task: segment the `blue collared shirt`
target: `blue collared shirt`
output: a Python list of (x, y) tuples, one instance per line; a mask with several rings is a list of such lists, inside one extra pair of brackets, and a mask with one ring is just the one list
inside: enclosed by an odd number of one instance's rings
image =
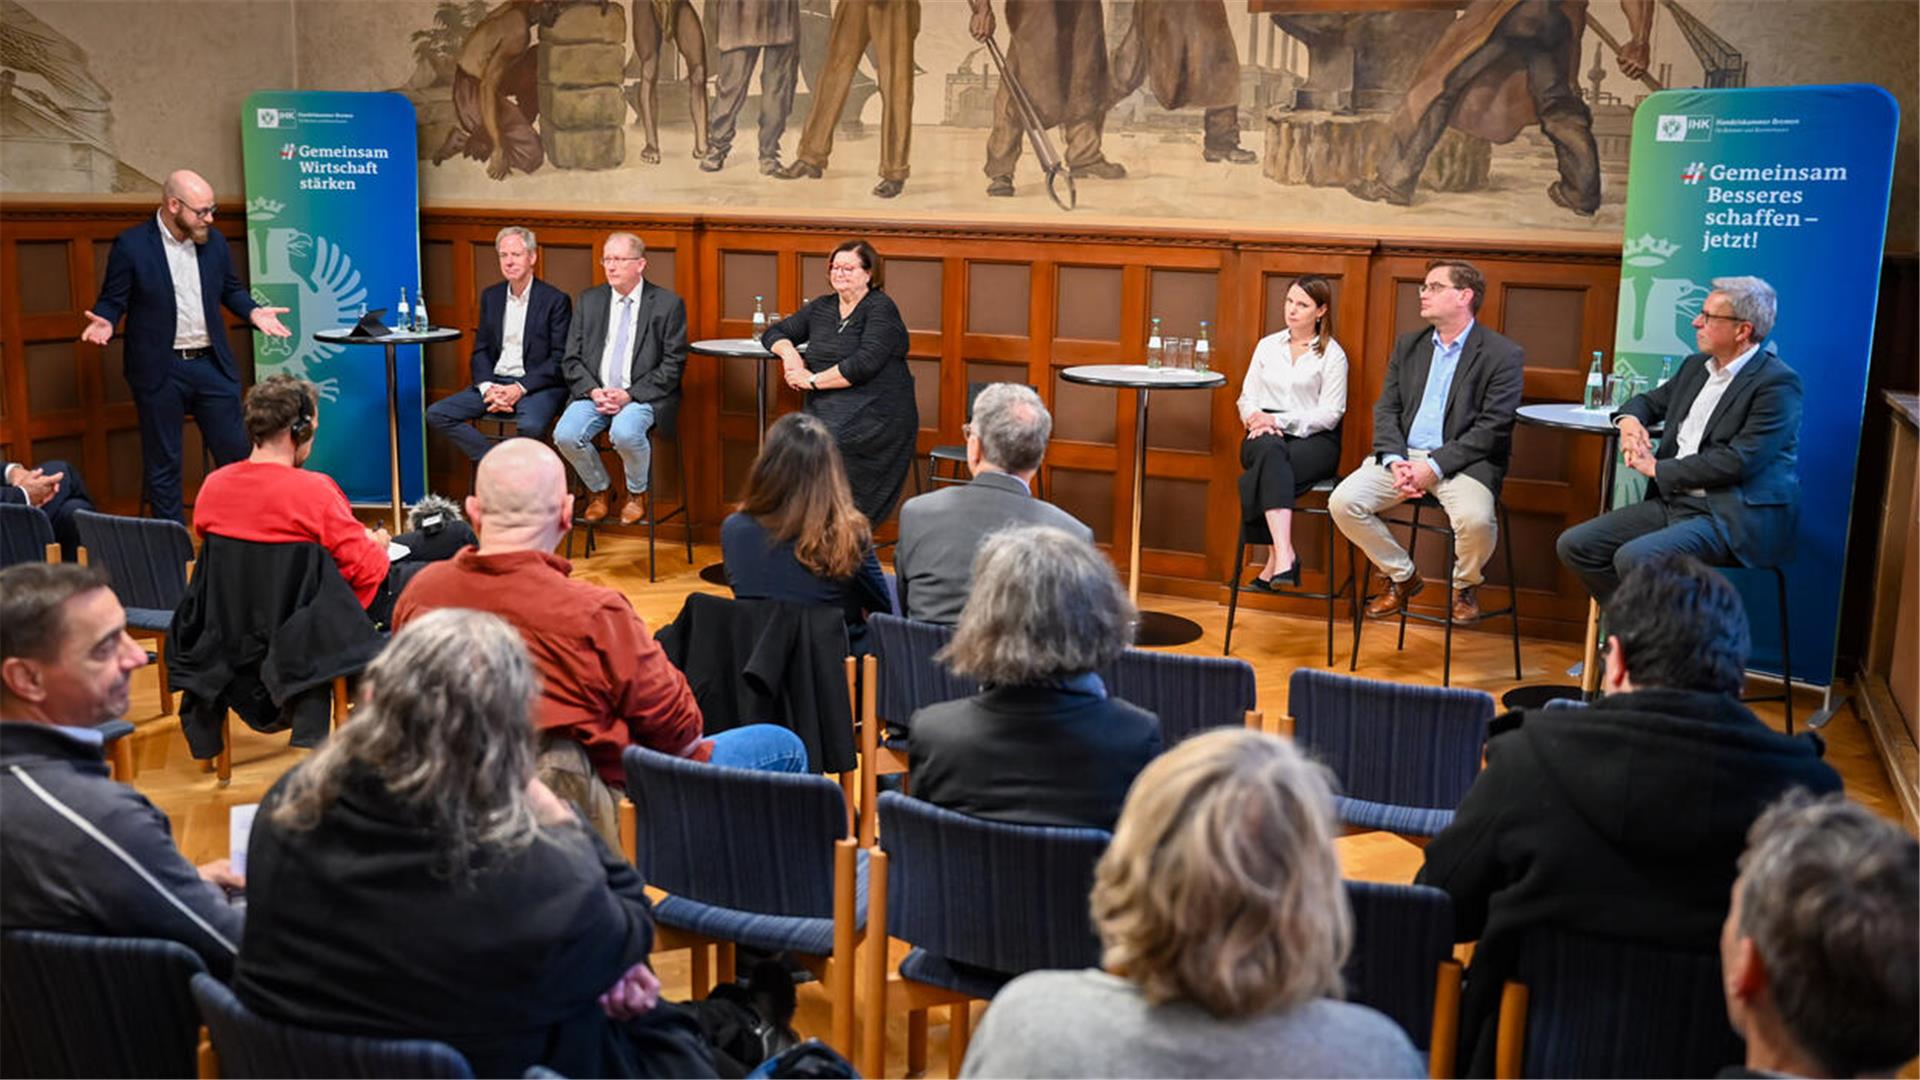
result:
[[(1447, 401), (1455, 374), (1463, 353), (1465, 341), (1475, 324), (1471, 319), (1451, 343), (1443, 343), (1437, 329), (1433, 333), (1433, 353), (1429, 372), (1419, 405), (1408, 433), (1409, 449), (1432, 450), (1444, 445), (1444, 420)], [(1426, 461), (1438, 478), (1444, 478), (1444, 471), (1430, 458)]]
[(104, 735), (97, 728), (60, 725), (48, 725), (48, 729), (76, 742), (97, 749), (104, 746)]

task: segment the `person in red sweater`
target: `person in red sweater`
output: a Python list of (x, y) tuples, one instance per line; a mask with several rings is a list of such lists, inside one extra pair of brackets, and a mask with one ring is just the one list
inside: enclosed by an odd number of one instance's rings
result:
[(629, 744), (718, 765), (786, 772), (807, 770), (805, 745), (793, 731), (776, 724), (752, 724), (703, 737), (702, 713), (683, 674), (673, 666), (624, 595), (612, 589), (571, 578), (571, 563), (551, 553), (573, 522), (573, 497), (567, 492), (564, 464), (552, 448), (528, 438), (503, 441), (482, 459), (465, 510), (481, 542), (419, 572), (401, 593), (393, 614), (396, 629), (432, 610), (454, 607), (481, 610), (503, 617), (521, 632), (542, 680), (536, 720), (542, 739), (537, 774), (557, 795), (577, 803), (617, 850), (616, 791), (626, 785), (620, 754)]
[(261, 381), (248, 391), (244, 405), (244, 423), (253, 447), (249, 458), (215, 470), (206, 477), (193, 508), (194, 529), (201, 534), (265, 543), (317, 542), (331, 553), (343, 577), (376, 622), (383, 622), (392, 595), (382, 593), (390, 572), (387, 531), (365, 527), (354, 516), (346, 496), (331, 476), (304, 470), (319, 424), (317, 387), (307, 381), (280, 374)]

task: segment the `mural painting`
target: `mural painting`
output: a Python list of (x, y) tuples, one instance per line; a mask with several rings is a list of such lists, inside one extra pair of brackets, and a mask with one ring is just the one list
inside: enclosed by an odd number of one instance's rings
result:
[[(1885, 84), (1904, 104), (1899, 188), (1911, 189), (1918, 28), (1912, 3), (1827, 4), (1718, 0), (1204, 0), (396, 0), (379, 6), (383, 33), (367, 36), (369, 4), (301, 0), (285, 8), (297, 41), (365, 41), (364, 51), (314, 47), (289, 60), (289, 86), (405, 92), (418, 109), (425, 200), (430, 204), (709, 209), (1123, 223), (1193, 220), (1263, 227), (1417, 233), (1505, 231), (1617, 234), (1621, 223), (1629, 139), (1636, 102), (1657, 88), (1861, 80)], [(1, 0), (0, 190), (133, 192), (172, 163), (117, 160), (111, 130), (128, 97), (111, 93), (115, 72), (88, 71), (89, 34), (133, 33), (142, 12), (77, 27), (58, 0)], [(96, 155), (90, 166), (59, 177), (25, 167), (24, 147), (46, 159), (49, 139)], [(1893, 246), (1912, 247), (1913, 208), (1895, 206)], [(208, 90), (237, 102), (249, 86)]]

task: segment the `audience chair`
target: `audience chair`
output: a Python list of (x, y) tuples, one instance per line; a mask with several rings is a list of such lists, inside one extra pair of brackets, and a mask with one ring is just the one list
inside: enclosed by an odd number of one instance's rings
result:
[(1257, 708), (1257, 687), (1253, 668), (1244, 660), (1188, 655), (1129, 647), (1112, 666), (1099, 672), (1110, 695), (1154, 713), (1160, 720), (1164, 747), (1168, 749), (1192, 734), (1215, 727), (1244, 726), (1252, 730), (1264, 730), (1263, 715)]
[(1432, 837), (1447, 825), (1477, 775), (1494, 710), (1494, 700), (1484, 692), (1385, 682), (1303, 668), (1295, 669), (1288, 684), (1292, 734), (1303, 749), (1330, 767), (1341, 785), (1335, 806), (1343, 822), (1353, 831), (1385, 830), (1411, 838)]
[[(972, 477), (968, 476), (966, 447), (964, 443), (958, 444), (938, 444), (932, 447), (928, 455), (927, 481), (934, 486), (968, 483)], [(969, 382), (964, 418), (966, 423), (971, 423), (975, 404), (979, 394), (991, 383), (985, 382)], [(1041, 497), (1043, 469), (1034, 476), (1033, 493), (1035, 497)], [(916, 493), (924, 492), (917, 468), (914, 473)], [(941, 474), (940, 466), (943, 462), (951, 466), (951, 474)], [(1038, 393), (1038, 388), (1029, 384), (1029, 388)]]
[(207, 971), (198, 956), (178, 942), (140, 938), (90, 936), (15, 928), (0, 935), (0, 1059), (8, 1076), (61, 1077), (195, 1077), (201, 1022), (188, 986), (190, 979)]
[(1744, 1060), (1744, 1046), (1727, 1021), (1717, 951), (1686, 952), (1621, 940), (1611, 940), (1552, 930), (1536, 930), (1521, 945), (1514, 976), (1503, 986), (1496, 1040), (1495, 1077), (1617, 1077), (1711, 1076)]
[(110, 779), (130, 784), (136, 775), (131, 736), (135, 730), (132, 724), (123, 720), (103, 721), (95, 726), (103, 738)]
[[(1324, 502), (1337, 485), (1340, 478), (1332, 478), (1315, 485), (1309, 492), (1321, 496), (1321, 504), (1317, 506), (1295, 505), (1294, 514), (1319, 518), (1327, 552), (1326, 590), (1318, 591), (1289, 586), (1275, 587), (1274, 594), (1302, 599), (1323, 600), (1326, 607), (1327, 666), (1334, 664), (1334, 634), (1336, 602), (1344, 597), (1349, 600), (1349, 628), (1361, 618), (1356, 570), (1362, 563), (1350, 542), (1344, 545), (1348, 555), (1348, 572), (1337, 587), (1333, 584), (1336, 568), (1336, 545), (1339, 539), (1330, 511)], [(1235, 616), (1245, 570), (1246, 548), (1250, 545), (1269, 545), (1272, 539), (1265, 526), (1250, 527), (1243, 524), (1229, 584), (1230, 596), (1223, 655), (1230, 655)]]
[(1454, 919), (1450, 895), (1431, 886), (1387, 884), (1349, 880), (1344, 885), (1353, 916), (1353, 947), (1343, 971), (1348, 1000), (1377, 1009), (1400, 1025), (1418, 1050), (1427, 1056), (1430, 1076), (1436, 1080), (1455, 1077), (1462, 971), (1453, 954)]
[(209, 1074), (227, 1078), (281, 1077), (294, 1078), (378, 1078), (382, 1077), (471, 1078), (474, 1074), (463, 1056), (449, 1045), (435, 1040), (383, 1038), (322, 1031), (274, 1021), (251, 1010), (222, 982), (205, 973), (193, 976), (191, 987), (210, 1034), (211, 1050), (205, 1051), (217, 1069)]
[(174, 714), (174, 701), (167, 673), (167, 637), (174, 611), (185, 594), (195, 554), (187, 528), (172, 520), (122, 517), (81, 510), (74, 515), (82, 546), (77, 553), (80, 564), (99, 566), (110, 579), (112, 587), (126, 611), (129, 632), (154, 638), (162, 714)]
[(819, 775), (758, 772), (694, 762), (631, 745), (623, 752), (628, 794), (635, 806), (636, 864), (646, 882), (670, 894), (655, 905), (655, 952), (692, 949), (693, 997), (704, 998), (710, 988), (706, 947), (715, 944), (721, 978), (733, 977), (736, 945), (790, 954), (818, 976), (830, 999), (831, 1044), (844, 1055), (854, 1052), (854, 953), (867, 925), (868, 858), (849, 834), (847, 802), (839, 786)]
[(925, 706), (973, 696), (980, 690), (977, 682), (954, 675), (933, 656), (951, 640), (954, 627), (875, 613), (867, 622), (869, 654), (864, 658), (860, 694), (860, 844), (870, 848), (874, 841), (873, 815), (879, 775), (906, 774), (909, 760), (903, 734), (914, 712)]
[[(689, 505), (691, 491), (684, 443), (677, 430), (678, 406), (659, 409), (649, 435), (652, 450), (649, 459), (647, 490), (645, 494), (645, 515), (634, 524), (647, 528), (649, 583), (657, 582), (656, 545), (658, 524), (680, 517), (685, 533), (685, 550), (689, 567), (693, 564), (692, 530)], [(583, 558), (592, 558), (596, 544), (596, 530), (611, 523), (617, 525), (618, 504), (626, 495), (624, 483), (609, 487), (609, 498), (614, 504), (607, 519), (599, 522), (587, 522), (579, 516), (589, 496), (569, 466), (569, 484), (575, 495), (575, 531), (584, 531)], [(659, 514), (655, 501), (657, 488), (654, 464), (658, 459), (662, 440), (672, 440), (680, 481), (678, 505), (664, 515)], [(614, 453), (607, 434), (603, 432), (594, 439), (595, 450), (605, 456)], [(566, 539), (566, 557), (572, 559), (573, 533), (569, 532)]]
[(52, 528), (51, 521), (41, 509), (21, 503), (0, 503), (0, 568), (27, 562), (57, 563), (61, 561), (61, 550)]
[[(1451, 657), (1455, 624), (1452, 608), (1453, 591), (1451, 577), (1455, 559), (1455, 534), (1438, 499), (1430, 493), (1400, 505), (1411, 509), (1410, 518), (1382, 517), (1386, 524), (1407, 527), (1410, 533), (1408, 555), (1415, 558), (1421, 533), (1432, 532), (1445, 537), (1445, 572), (1448, 582), (1440, 613), (1415, 612), (1403, 607), (1399, 615), (1399, 631), (1396, 650), (1404, 650), (1407, 619), (1445, 626), (1442, 686), (1450, 686)], [(1510, 623), (1515, 680), (1522, 678), (1517, 598), (1510, 522), (1505, 504), (1496, 498), (1497, 542), (1503, 554), (1506, 573), (1507, 607), (1483, 610), (1479, 621), (1504, 617)], [(1365, 587), (1372, 571), (1368, 568), (1361, 572), (1359, 594), (1355, 604), (1361, 611), (1354, 621), (1354, 639), (1349, 671), (1356, 670), (1362, 628), (1365, 622), (1364, 607), (1371, 598)], [(1423, 511), (1439, 511), (1439, 523), (1422, 520)]]
[[(1032, 970), (1098, 967), (1101, 949), (1091, 924), (1087, 900), (1095, 866), (1112, 837), (1104, 830), (1006, 824), (967, 816), (890, 791), (879, 796), (881, 847), (874, 850), (869, 903), (873, 928), (861, 971), (868, 1015), (858, 1065), (861, 1075), (878, 1078), (883, 1072), (885, 1020), (890, 1003), (909, 1012), (908, 1074), (917, 1076), (926, 1066), (928, 1008), (949, 1005), (949, 1075), (959, 1076), (969, 1037), (971, 1001), (991, 998), (1013, 977)], [(911, 945), (896, 974), (888, 975), (888, 936)]]

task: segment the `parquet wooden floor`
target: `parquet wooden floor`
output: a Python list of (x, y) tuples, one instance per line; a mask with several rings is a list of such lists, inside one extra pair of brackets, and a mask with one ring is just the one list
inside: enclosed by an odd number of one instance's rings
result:
[[(196, 864), (225, 855), (228, 847), (228, 807), (258, 801), (275, 780), (305, 755), (286, 746), (286, 735), (258, 735), (236, 723), (233, 782), (224, 790), (188, 756), (175, 719), (161, 716), (156, 678), (151, 671), (136, 672), (130, 719), (136, 722), (137, 787), (170, 817), (179, 846)], [(683, 563), (678, 546), (660, 545), (660, 581), (647, 582), (644, 539), (605, 537), (593, 558), (575, 563), (575, 575), (623, 591), (651, 627), (671, 621), (690, 591), (727, 592), (698, 578), (697, 569), (719, 558), (716, 545), (697, 545), (694, 566)], [(1234, 655), (1254, 665), (1260, 705), (1270, 721), (1285, 712), (1287, 680), (1294, 667), (1324, 663), (1324, 624), (1317, 620), (1242, 609), (1236, 619)], [(1842, 710), (1825, 730), (1827, 758), (1843, 776), (1849, 795), (1893, 820), (1900, 818), (1888, 780), (1861, 720), (1850, 707)], [(1370, 625), (1358, 673), (1371, 677), (1438, 684), (1441, 635), (1439, 628), (1410, 625), (1406, 650), (1394, 652), (1391, 634)], [(1508, 640), (1497, 622), (1487, 631), (1456, 634), (1453, 683), (1498, 695), (1513, 687)], [(1395, 836), (1368, 834), (1343, 838), (1338, 844), (1347, 875), (1370, 880), (1409, 882), (1420, 865), (1420, 849)], [(1206, 630), (1203, 638), (1177, 651), (1219, 656), (1226, 614), (1223, 604), (1154, 596), (1150, 606), (1194, 619)], [(1523, 639), (1524, 682), (1558, 682), (1579, 654), (1577, 644)], [(802, 987), (798, 1024), (803, 1034), (827, 1034), (826, 996), (812, 984)], [(686, 952), (662, 956), (659, 969), (668, 998), (684, 999), (690, 979)], [(888, 1017), (888, 1075), (900, 1075), (905, 1069), (905, 1015)], [(937, 1009), (930, 1044), (930, 1077), (946, 1076), (945, 1029)], [(1344, 670), (1349, 638), (1343, 627), (1336, 636), (1336, 670)], [(1804, 717), (1820, 705), (1817, 695), (1804, 692), (1797, 700), (1796, 716)], [(1776, 727), (1783, 723), (1779, 703), (1764, 703), (1756, 711)]]

